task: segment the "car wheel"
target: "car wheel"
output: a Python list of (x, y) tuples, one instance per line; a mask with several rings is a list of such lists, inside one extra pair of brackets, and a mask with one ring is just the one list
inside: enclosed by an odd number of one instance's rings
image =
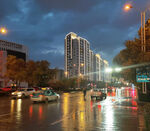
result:
[(48, 103), (48, 98), (46, 98), (45, 101), (45, 103)]

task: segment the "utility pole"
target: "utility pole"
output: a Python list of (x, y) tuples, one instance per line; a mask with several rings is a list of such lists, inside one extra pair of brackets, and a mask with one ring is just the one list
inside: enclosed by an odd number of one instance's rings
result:
[[(143, 53), (143, 59), (144, 61), (144, 57), (146, 50), (146, 38), (145, 25), (145, 11), (143, 12), (141, 12), (141, 50)], [(146, 82), (142, 82), (142, 90), (143, 94), (146, 94), (147, 92)]]

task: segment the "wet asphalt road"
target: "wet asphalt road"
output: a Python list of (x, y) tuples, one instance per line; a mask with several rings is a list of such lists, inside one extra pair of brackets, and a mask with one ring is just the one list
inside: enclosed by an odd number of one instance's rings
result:
[(136, 98), (137, 100), (137, 91), (133, 89), (117, 89), (107, 93), (107, 99), (100, 101), (92, 101), (90, 98), (90, 90), (87, 94), (85, 101), (82, 92), (72, 93), (65, 93), (61, 95), (61, 99), (57, 102), (51, 102), (47, 104), (45, 103), (38, 103), (34, 104), (28, 99), (20, 99), (14, 100), (9, 97), (0, 97), (0, 131), (104, 131), (102, 130), (111, 131), (141, 131), (145, 130), (146, 131), (144, 122), (144, 118), (142, 114), (138, 113), (138, 108)]

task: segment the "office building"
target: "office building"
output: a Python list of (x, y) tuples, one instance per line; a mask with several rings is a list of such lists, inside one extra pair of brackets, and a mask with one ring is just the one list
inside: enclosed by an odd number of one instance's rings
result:
[(18, 57), (16, 58), (20, 58), (26, 61), (28, 58), (28, 51), (26, 46), (12, 42), (4, 41), (5, 40), (0, 40), (0, 87), (4, 87), (5, 85), (4, 75), (7, 69), (6, 67), (7, 57), (8, 55), (12, 55)]
[(28, 57), (28, 50), (26, 46), (12, 42), (4, 41), (5, 40), (0, 40), (0, 51), (6, 51), (7, 53), (7, 55), (13, 55), (17, 57), (17, 58), (21, 58), (25, 60), (26, 61)]

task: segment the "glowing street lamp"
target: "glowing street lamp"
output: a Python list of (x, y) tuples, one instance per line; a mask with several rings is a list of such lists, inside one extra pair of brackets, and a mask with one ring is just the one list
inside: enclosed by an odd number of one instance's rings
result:
[(0, 29), (0, 33), (3, 34), (7, 34), (7, 29), (3, 27), (1, 28)]
[(124, 6), (124, 10), (127, 11), (128, 11), (132, 8), (133, 8), (131, 4), (127, 4)]

